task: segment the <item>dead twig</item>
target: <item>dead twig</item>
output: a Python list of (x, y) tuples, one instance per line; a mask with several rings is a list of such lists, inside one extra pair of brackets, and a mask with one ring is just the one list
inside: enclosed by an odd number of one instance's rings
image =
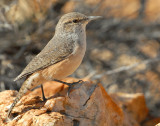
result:
[(99, 79), (106, 75), (118, 74), (116, 73), (127, 71), (136, 67), (139, 65), (143, 64), (147, 64), (145, 65), (155, 62), (160, 61), (160, 57), (156, 57), (158, 58), (153, 58), (145, 60), (141, 62), (136, 63), (128, 66), (124, 66), (111, 70), (105, 72), (101, 74), (98, 74), (96, 75), (97, 72), (94, 71), (89, 75), (88, 76), (93, 79)]

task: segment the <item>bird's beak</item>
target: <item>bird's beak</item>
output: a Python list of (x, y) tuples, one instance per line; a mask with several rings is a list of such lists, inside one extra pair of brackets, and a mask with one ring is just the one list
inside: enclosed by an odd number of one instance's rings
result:
[(88, 16), (88, 20), (90, 20), (88, 21), (95, 20), (103, 17), (101, 16)]

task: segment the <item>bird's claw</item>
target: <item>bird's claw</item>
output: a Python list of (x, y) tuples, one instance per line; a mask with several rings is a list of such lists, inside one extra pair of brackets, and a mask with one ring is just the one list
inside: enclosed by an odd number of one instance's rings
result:
[(67, 97), (71, 98), (70, 97), (69, 94), (72, 88), (75, 84), (78, 84), (83, 82), (83, 80), (79, 80), (79, 81), (71, 83), (69, 86), (68, 84), (69, 88), (68, 86)]

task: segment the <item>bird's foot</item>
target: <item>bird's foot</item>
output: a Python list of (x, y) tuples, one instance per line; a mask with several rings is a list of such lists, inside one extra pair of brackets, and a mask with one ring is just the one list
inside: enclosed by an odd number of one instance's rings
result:
[(67, 95), (70, 99), (69, 94), (74, 85), (84, 82), (82, 81), (84, 80), (80, 80), (76, 82), (70, 83), (69, 83), (62, 81), (54, 79), (54, 81), (67, 85), (68, 85), (68, 88)]

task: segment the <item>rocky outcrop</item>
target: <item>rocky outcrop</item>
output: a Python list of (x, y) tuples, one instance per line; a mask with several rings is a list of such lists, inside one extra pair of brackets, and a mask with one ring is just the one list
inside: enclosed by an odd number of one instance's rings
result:
[[(5, 91), (0, 93), (0, 125), (14, 126), (18, 125), (19, 126), (25, 125), (26, 126), (34, 125), (35, 126), (43, 125), (62, 126), (140, 126), (139, 124), (145, 119), (148, 113), (148, 110), (145, 104), (144, 96), (141, 94), (135, 94), (131, 95), (127, 94), (114, 94), (108, 95), (107, 93), (101, 84), (95, 84), (90, 81), (85, 81), (81, 83), (74, 86), (69, 95), (69, 97), (66, 96), (67, 90), (67, 86), (56, 82), (48, 82), (44, 84), (45, 95), (47, 96), (47, 101), (42, 101), (41, 94), (41, 89), (36, 89), (32, 92), (30, 92), (23, 97), (13, 110), (12, 113), (13, 119), (7, 122), (6, 117), (9, 106), (13, 101), (17, 93), (16, 91)], [(77, 81), (76, 79), (67, 79), (64, 81), (70, 82)]]

